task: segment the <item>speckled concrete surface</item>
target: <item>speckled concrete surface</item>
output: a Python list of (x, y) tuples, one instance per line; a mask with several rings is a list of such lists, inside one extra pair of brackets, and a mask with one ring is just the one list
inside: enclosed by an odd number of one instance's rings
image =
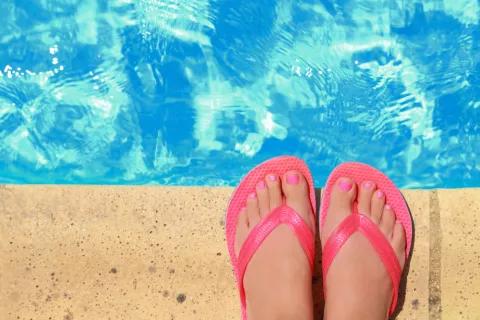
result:
[[(32, 319), (168, 319), (240, 319), (237, 293), (225, 243), (223, 218), (225, 207), (232, 190), (227, 188), (109, 187), (5, 186), (0, 189), (0, 320)], [(479, 231), (476, 215), (480, 209), (479, 190), (408, 191), (404, 193), (414, 217), (416, 235), (413, 254), (402, 296), (403, 308), (396, 319), (480, 319), (480, 297), (478, 293), (480, 274), (478, 237)], [(321, 319), (321, 266), (317, 263), (314, 283), (317, 319)]]
[(463, 319), (476, 320), (480, 319), (480, 190), (458, 190), (446, 191), (438, 190), (442, 232), (441, 245), (442, 251), (441, 268), (442, 272), (441, 285), (441, 296), (443, 319)]

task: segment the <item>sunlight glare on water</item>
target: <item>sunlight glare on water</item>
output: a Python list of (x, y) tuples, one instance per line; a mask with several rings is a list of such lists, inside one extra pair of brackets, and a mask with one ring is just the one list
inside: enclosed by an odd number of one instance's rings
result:
[(235, 185), (249, 169), (272, 156), (295, 155), (305, 160), (310, 166), (317, 185), (322, 186), (331, 170), (343, 161), (361, 161), (375, 166), (390, 176), (400, 187), (419, 188), (480, 186), (480, 126), (479, 3), (473, 0), (415, 1), (346, 1), (269, 0), (263, 1), (187, 0), (3, 0), (0, 6), (0, 183), (158, 184), (175, 185)]

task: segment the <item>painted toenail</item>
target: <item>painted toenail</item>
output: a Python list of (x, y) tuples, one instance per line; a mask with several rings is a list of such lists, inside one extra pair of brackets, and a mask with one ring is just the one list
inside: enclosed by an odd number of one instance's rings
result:
[(258, 183), (258, 188), (260, 189), (264, 189), (266, 185), (265, 186), (265, 182), (262, 181)]
[(251, 193), (249, 196), (249, 198), (254, 199), (252, 198), (256, 198), (256, 193)]
[(392, 210), (392, 207), (391, 206), (387, 204), (385, 207), (386, 210)]
[(288, 175), (287, 175), (286, 179), (288, 184), (298, 184), (300, 179), (298, 174), (290, 174)]
[(371, 183), (367, 182), (363, 184), (364, 188), (367, 189), (371, 189), (372, 185)]
[(343, 180), (339, 182), (339, 189), (344, 192), (347, 192), (351, 190), (352, 186), (353, 186), (351, 182), (347, 181), (343, 181)]
[(243, 211), (247, 210), (246, 209), (246, 207), (244, 207), (240, 210)]
[(277, 176), (275, 175), (270, 175), (269, 178), (271, 181), (276, 181), (277, 180)]
[(377, 193), (377, 197), (380, 198), (381, 198), (385, 195), (384, 194), (382, 191), (378, 191)]

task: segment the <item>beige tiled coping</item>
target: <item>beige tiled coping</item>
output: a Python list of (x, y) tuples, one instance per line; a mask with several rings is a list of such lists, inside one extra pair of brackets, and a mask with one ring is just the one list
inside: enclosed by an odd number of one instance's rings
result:
[[(240, 319), (238, 298), (224, 237), (224, 211), (232, 189), (226, 188), (112, 187), (60, 186), (2, 186), (0, 192), (0, 320), (34, 319), (53, 319), (70, 320), (87, 319)], [(480, 190), (403, 191), (415, 220), (415, 239), (413, 255), (401, 296), (403, 308), (396, 319), (480, 319), (480, 217)], [(321, 319), (322, 299), (320, 266), (316, 265), (315, 286), (316, 318)]]

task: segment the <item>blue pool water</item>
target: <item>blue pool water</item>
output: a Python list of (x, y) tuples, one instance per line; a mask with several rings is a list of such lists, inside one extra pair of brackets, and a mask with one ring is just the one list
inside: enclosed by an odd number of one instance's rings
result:
[(289, 154), (303, 158), (310, 166), (318, 186), (323, 185), (330, 171), (342, 161), (363, 161), (387, 172), (400, 187), (419, 188), (480, 186), (480, 54), (479, 3), (475, 0), (383, 1), (241, 0), (1, 0), (0, 6), (0, 183), (166, 184), (171, 185), (235, 185), (251, 167), (272, 156)]

